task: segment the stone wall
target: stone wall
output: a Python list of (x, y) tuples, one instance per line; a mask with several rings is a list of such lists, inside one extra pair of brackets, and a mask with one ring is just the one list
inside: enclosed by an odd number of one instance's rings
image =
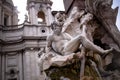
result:
[(38, 50), (33, 50), (35, 49), (31, 50), (25, 50), (24, 53), (24, 80), (40, 80), (40, 73), (38, 65), (38, 52), (37, 54)]
[(0, 36), (1, 34), (0, 40), (4, 41), (3, 42), (2, 44), (4, 44), (2, 47), (2, 52), (7, 51), (14, 51), (24, 49), (28, 47), (36, 47), (45, 46), (46, 42), (45, 43), (46, 37), (50, 32), (49, 31), (49, 27), (48, 27), (45, 25), (38, 25), (40, 26), (34, 25), (21, 25), (21, 26), (20, 28), (14, 27), (9, 27), (1, 29), (1, 33)]
[[(42, 46), (44, 48), (46, 44), (46, 38), (47, 36), (50, 32), (50, 28), (47, 26), (43, 24), (44, 25), (37, 25), (23, 24), (25, 25), (20, 25), (14, 26), (4, 27), (0, 29), (0, 40), (2, 41), (0, 47), (1, 48), (0, 53), (0, 65), (3, 65), (1, 66), (0, 67), (0, 75), (0, 80), (14, 79), (25, 80), (40, 80), (40, 73), (38, 65), (38, 53), (37, 53)], [(11, 73), (10, 75), (10, 70), (11, 70), (15, 71), (15, 75), (12, 77)]]

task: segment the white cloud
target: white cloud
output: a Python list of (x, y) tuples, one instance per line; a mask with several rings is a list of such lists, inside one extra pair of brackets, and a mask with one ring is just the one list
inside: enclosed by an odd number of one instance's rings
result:
[(53, 2), (52, 9), (53, 10), (55, 10), (60, 11), (58, 10), (64, 11), (64, 9), (63, 0), (50, 0)]
[(18, 0), (20, 1), (16, 0), (13, 0), (14, 5), (18, 7), (17, 8), (20, 13), (18, 15), (19, 20), (20, 19), (19, 23), (23, 23), (25, 17), (23, 16), (27, 13), (26, 8), (26, 4), (27, 0)]

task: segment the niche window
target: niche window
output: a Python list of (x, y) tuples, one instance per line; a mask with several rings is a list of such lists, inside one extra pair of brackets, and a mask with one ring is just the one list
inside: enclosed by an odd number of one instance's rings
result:
[(45, 27), (41, 27), (40, 30), (42, 34), (43, 32), (43, 34), (47, 32), (45, 31), (47, 31)]
[(38, 18), (38, 24), (44, 22), (45, 22), (45, 16), (44, 12), (40, 11), (39, 11), (37, 16)]
[(4, 17), (4, 26), (7, 26), (8, 24), (8, 22), (9, 16), (5, 14)]

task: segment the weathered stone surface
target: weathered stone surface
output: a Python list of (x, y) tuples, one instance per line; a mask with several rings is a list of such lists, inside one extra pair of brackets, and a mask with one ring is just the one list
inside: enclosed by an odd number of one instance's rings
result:
[[(17, 16), (17, 12), (16, 8), (12, 6), (11, 0), (7, 1), (11, 5), (7, 5), (1, 4), (6, 1), (0, 0), (0, 56), (0, 80), (10, 79), (27, 80), (82, 80), (87, 79), (96, 80), (119, 80), (120, 78), (120, 40), (119, 42), (120, 37), (120, 33), (115, 25), (118, 8), (113, 9), (111, 8), (112, 0), (64, 0), (65, 4), (66, 16), (64, 11), (55, 11), (52, 16), (51, 9), (52, 2), (49, 0), (28, 0), (27, 7), (29, 15), (29, 21), (27, 15), (24, 24), (20, 25), (14, 25), (18, 23)], [(48, 34), (55, 33), (50, 30), (56, 27), (50, 24), (54, 21), (56, 21), (58, 27), (59, 25), (63, 27), (62, 33), (67, 33), (72, 37), (66, 40), (74, 39), (78, 39), (75, 45), (71, 44), (64, 49), (60, 47), (62, 43), (56, 46), (52, 44), (52, 48), (44, 49), (46, 46), (49, 47), (45, 40), (50, 41), (45, 37), (51, 36)], [(64, 38), (68, 38), (65, 35), (60, 36), (58, 32), (54, 37), (55, 43), (60, 40), (64, 42), (63, 36), (65, 36)], [(10, 26), (4, 26), (4, 17), (5, 19), (7, 13), (9, 17), (9, 21), (7, 25), (12, 25)], [(37, 18), (43, 18), (43, 22), (38, 22)], [(101, 54), (110, 52), (109, 54)], [(54, 49), (53, 50), (49, 52), (50, 49)], [(11, 10), (10, 13), (7, 9)], [(59, 33), (59, 27), (58, 31)], [(53, 42), (53, 37), (52, 40)]]

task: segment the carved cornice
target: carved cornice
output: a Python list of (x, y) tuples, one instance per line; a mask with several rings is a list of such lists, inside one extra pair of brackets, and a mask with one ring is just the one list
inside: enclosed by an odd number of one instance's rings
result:
[(0, 25), (0, 27), (3, 31), (12, 30), (17, 30), (18, 28), (18, 30), (24, 27), (22, 26), (25, 24), (21, 24), (17, 25), (10, 25), (8, 26)]
[[(26, 24), (22, 24), (20, 25), (14, 25), (5, 27), (5, 26), (0, 25), (0, 30), (2, 33), (0, 40), (0, 45), (1, 43), (0, 47), (2, 48), (0, 52), (5, 52), (14, 51), (21, 50), (26, 48), (33, 47), (39, 48), (41, 46), (45, 46), (45, 42), (44, 44), (45, 40), (46, 42), (47, 32), (45, 34), (43, 33), (39, 32), (41, 31), (41, 27), (50, 27), (43, 24), (44, 25), (36, 25)], [(32, 35), (32, 31), (31, 33), (32, 29), (35, 33), (35, 35)], [(39, 34), (41, 33), (41, 35)], [(41, 43), (42, 42), (44, 43)]]
[(42, 25), (37, 24), (39, 25), (29, 24), (20, 24), (18, 25), (12, 25), (6, 26), (0, 25), (0, 29), (2, 29), (4, 31), (9, 31), (16, 30), (20, 30), (24, 28), (25, 26), (30, 27), (34, 27), (32, 26), (37, 27), (51, 27), (46, 25), (47, 24), (40, 24)]
[(22, 42), (26, 40), (46, 40), (46, 38), (47, 36), (36, 37), (34, 36), (21, 36), (23, 37), (17, 40), (11, 40), (7, 41), (0, 39), (0, 43), (3, 45), (8, 44), (12, 44), (10, 45)]
[(44, 37), (45, 39), (42, 38), (41, 40), (41, 38), (37, 39), (33, 39), (32, 36), (30, 40), (30, 38), (24, 39), (19, 42), (9, 43), (2, 42), (2, 44), (0, 45), (2, 48), (2, 50), (0, 52), (9, 52), (13, 51), (22, 50), (28, 48), (34, 48), (45, 47), (46, 43), (46, 37)]

